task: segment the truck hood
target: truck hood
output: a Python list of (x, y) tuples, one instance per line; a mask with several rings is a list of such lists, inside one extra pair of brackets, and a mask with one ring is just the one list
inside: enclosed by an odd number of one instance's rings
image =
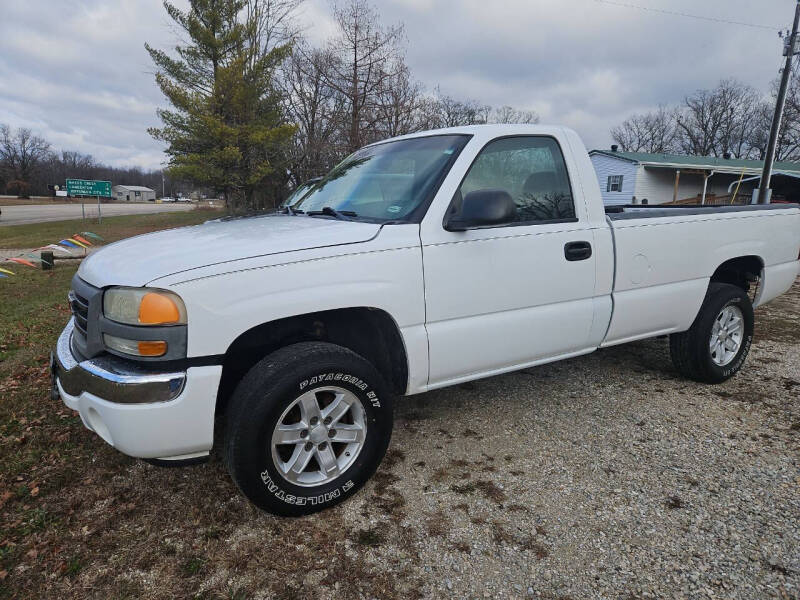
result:
[(134, 237), (114, 243), (93, 253), (82, 263), (78, 272), (80, 277), (90, 284), (99, 287), (111, 285), (142, 286), (155, 279), (201, 267), (238, 260), (308, 249), (337, 246), (368, 241), (376, 236), (380, 229), (378, 224), (338, 221), (333, 219), (279, 214), (209, 221), (201, 225), (163, 231)]

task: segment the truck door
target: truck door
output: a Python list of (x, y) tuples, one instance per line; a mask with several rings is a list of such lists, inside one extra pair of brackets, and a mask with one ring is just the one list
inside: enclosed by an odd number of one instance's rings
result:
[(556, 139), (549, 136), (516, 136), (496, 139), (485, 145), (469, 168), (451, 202), (447, 214), (456, 213), (465, 194), (481, 190), (507, 190), (518, 209), (515, 222), (502, 226), (451, 232), (442, 227), (423, 227), (422, 234), (426, 306), (426, 326), (429, 339), (429, 386), (436, 387), (461, 380), (511, 370), (552, 358), (585, 352), (588, 348), (592, 323), (596, 257), (592, 247), (593, 235), (586, 218), (582, 195), (576, 204), (575, 181), (571, 182), (562, 150)]

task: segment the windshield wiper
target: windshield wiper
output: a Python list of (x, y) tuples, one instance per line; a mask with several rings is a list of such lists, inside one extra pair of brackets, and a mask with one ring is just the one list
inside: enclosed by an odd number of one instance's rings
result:
[(304, 214), (305, 211), (304, 211), (300, 209), (296, 209), (288, 205), (286, 206), (285, 207), (285, 214), (294, 215)]
[(357, 217), (357, 213), (353, 211), (339, 211), (329, 206), (326, 206), (321, 209), (314, 211), (309, 211), (306, 215), (311, 216), (320, 215), (331, 216), (339, 220), (348, 221), (352, 221), (351, 217)]

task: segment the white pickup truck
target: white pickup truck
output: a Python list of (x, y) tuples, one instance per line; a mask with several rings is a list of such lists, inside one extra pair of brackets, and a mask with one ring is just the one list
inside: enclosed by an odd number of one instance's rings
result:
[(280, 214), (221, 219), (197, 226), (139, 236), (109, 246), (85, 259), (73, 280), (70, 299), (73, 315), (60, 337), (53, 357), (54, 391), (80, 415), (85, 425), (121, 452), (162, 464), (186, 464), (207, 458), (213, 446), (215, 423), (224, 428), (222, 455), (238, 488), (257, 506), (279, 514), (300, 516), (332, 505), (355, 493), (376, 470), (390, 442), (393, 396), (413, 394), (591, 352), (601, 347), (668, 334), (672, 359), (678, 372), (699, 382), (720, 383), (735, 374), (746, 360), (754, 329), (753, 309), (786, 291), (797, 277), (800, 254), (800, 210), (797, 205), (715, 207), (627, 208), (606, 214), (588, 153), (576, 133), (558, 126), (496, 125), (457, 128), (409, 135), (372, 145), (354, 153)]

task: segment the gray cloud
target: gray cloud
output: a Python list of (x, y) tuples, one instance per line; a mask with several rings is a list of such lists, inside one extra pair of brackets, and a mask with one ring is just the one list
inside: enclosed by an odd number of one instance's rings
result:
[[(781, 42), (774, 31), (697, 20), (615, 6), (591, 0), (381, 0), (376, 3), (386, 22), (405, 22), (408, 41), (408, 61), (416, 77), (429, 88), (439, 85), (444, 93), (496, 105), (506, 104), (538, 111), (545, 122), (564, 123), (577, 129), (590, 147), (609, 144), (608, 129), (633, 112), (650, 109), (660, 103), (674, 103), (695, 89), (712, 86), (720, 79), (734, 76), (766, 92), (779, 67)], [(0, 122), (32, 127), (59, 148), (80, 150), (110, 164), (156, 167), (164, 160), (161, 146), (147, 135), (146, 128), (157, 124), (156, 108), (165, 104), (153, 80), (152, 67), (143, 46), (144, 42), (167, 50), (177, 40), (159, 0), (37, 0), (5, 2), (0, 23)], [(705, 0), (629, 0), (640, 5), (776, 26), (787, 26), (794, 7), (793, 0)], [(300, 17), (311, 40), (321, 41), (332, 30), (327, 0), (307, 0)]]
[[(590, 0), (463, 0), (457, 3), (447, 0), (388, 0), (380, 4), (386, 19), (405, 22), (410, 40), (408, 59), (417, 77), (428, 85), (439, 84), (444, 92), (457, 96), (469, 96), (490, 104), (508, 104), (537, 110), (546, 122), (564, 123), (576, 128), (590, 146), (609, 144), (608, 129), (633, 111), (646, 110), (662, 103), (672, 103), (698, 88), (714, 86), (720, 79), (734, 76), (767, 92), (780, 64), (781, 42), (777, 32), (703, 21), (610, 5)], [(793, 15), (794, 2), (787, 0), (757, 2), (750, 0), (631, 0), (626, 3), (777, 26), (787, 23)]]
[(166, 16), (159, 0), (122, 0), (111, 2), (97, 0), (81, 2), (16, 2), (4, 7), (4, 17), (0, 24), (0, 121), (17, 126), (29, 126), (47, 138), (58, 149), (75, 149), (93, 154), (98, 160), (119, 166), (134, 165), (157, 168), (163, 159), (162, 148), (148, 136), (146, 128), (158, 123), (156, 109), (163, 100), (154, 82), (151, 65), (144, 47), (145, 40), (162, 48), (174, 45), (175, 35), (168, 27)]

